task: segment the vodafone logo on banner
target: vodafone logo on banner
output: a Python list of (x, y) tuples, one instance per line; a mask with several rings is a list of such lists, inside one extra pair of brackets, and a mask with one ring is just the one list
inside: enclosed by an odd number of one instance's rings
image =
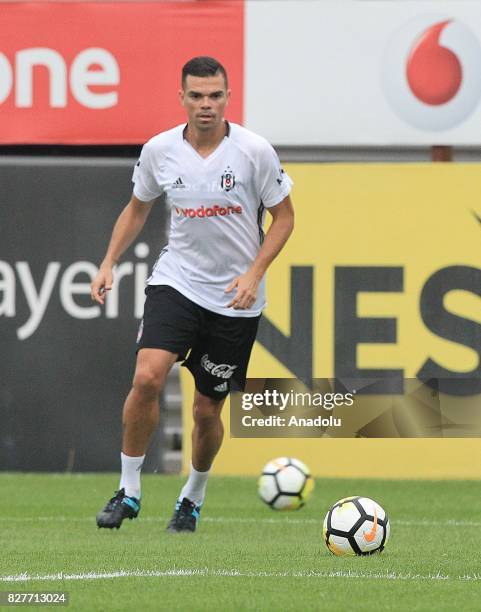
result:
[(182, 65), (196, 55), (213, 55), (227, 68), (233, 94), (226, 116), (234, 122), (242, 123), (243, 83), (244, 6), (242, 1), (204, 0), (179, 2), (0, 2), (0, 143), (141, 144), (155, 134), (185, 121), (185, 111), (178, 101)]
[(399, 117), (414, 127), (432, 131), (440, 131), (455, 127), (467, 119), (478, 106), (481, 98), (481, 45), (477, 37), (469, 27), (461, 21), (445, 15), (424, 15), (409, 21), (393, 34), (387, 47), (382, 68), (382, 79), (384, 92), (392, 108)]
[(445, 29), (451, 22), (450, 19), (435, 24), (424, 31), (411, 50), (406, 65), (407, 80), (411, 90), (418, 100), (432, 106), (442, 105), (452, 100), (458, 92), (462, 83), (462, 67), (458, 57), (453, 51), (441, 45), (440, 40), (441, 35)]
[[(34, 48), (19, 50), (15, 55), (15, 68), (13, 68), (4, 54), (0, 52), (0, 105), (6, 101), (14, 89), (14, 103), (17, 108), (31, 108), (34, 103), (34, 74), (36, 69), (45, 68), (48, 72), (48, 103), (51, 108), (66, 108), (69, 88), (74, 99), (82, 106), (95, 109), (109, 108), (118, 104), (118, 86), (120, 78), (119, 66), (114, 56), (105, 49), (93, 48), (83, 50), (75, 57), (69, 69), (63, 57), (58, 51), (47, 48)], [(93, 86), (110, 86), (113, 90), (103, 93), (95, 91)]]

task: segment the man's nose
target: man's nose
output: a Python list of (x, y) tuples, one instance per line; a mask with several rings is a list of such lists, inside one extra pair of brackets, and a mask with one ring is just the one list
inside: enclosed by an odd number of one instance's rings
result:
[(209, 108), (211, 107), (210, 98), (207, 96), (205, 96), (202, 100), (202, 108)]

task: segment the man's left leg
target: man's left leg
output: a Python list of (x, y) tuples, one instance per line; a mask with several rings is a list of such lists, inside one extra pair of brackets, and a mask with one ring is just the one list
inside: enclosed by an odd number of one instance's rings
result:
[(204, 500), (208, 477), (213, 461), (221, 446), (224, 433), (223, 424), (221, 418), (221, 412), (225, 398), (218, 400), (204, 395), (197, 390), (194, 395), (193, 412), (194, 427), (192, 433), (192, 458), (188, 480), (181, 491), (174, 515), (168, 526), (168, 531), (176, 532), (187, 531), (195, 531), (196, 522), (199, 517), (199, 510)]
[(204, 323), (205, 333), (201, 336), (182, 365), (188, 368), (194, 378), (196, 390), (193, 409), (194, 427), (192, 435), (192, 461), (189, 477), (179, 497), (173, 517), (168, 526), (169, 531), (179, 532), (195, 531), (201, 505), (204, 499), (208, 476), (214, 459), (220, 448), (223, 437), (223, 426), (220, 416), (223, 404), (231, 389), (239, 390), (244, 389), (249, 358), (256, 334), (260, 317), (233, 317), (212, 313), (206, 313)]
[(218, 400), (205, 396), (196, 390), (194, 395), (193, 414), (194, 425), (192, 433), (192, 463), (196, 469), (202, 472), (208, 471), (222, 444), (224, 433), (224, 429), (221, 417), (221, 411), (226, 398)]

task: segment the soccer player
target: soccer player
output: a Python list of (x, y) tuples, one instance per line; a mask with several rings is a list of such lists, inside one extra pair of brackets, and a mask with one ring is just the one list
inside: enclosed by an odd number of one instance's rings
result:
[[(209, 57), (195, 57), (182, 68), (180, 100), (187, 113), (187, 123), (156, 135), (145, 144), (133, 174), (133, 195), (115, 224), (106, 255), (91, 286), (91, 298), (102, 305), (113, 282), (113, 266), (140, 232), (157, 197), (164, 193), (172, 213), (168, 245), (162, 249), (147, 283), (144, 313), (137, 340), (137, 359), (132, 388), (124, 404), (120, 486), (118, 490), (97, 517), (98, 527), (119, 528), (124, 519), (138, 517), (141, 496), (140, 472), (150, 438), (159, 421), (159, 394), (174, 363), (181, 359), (196, 381), (193, 407), (192, 458), (188, 479), (181, 491), (168, 530), (174, 532), (195, 531), (211, 466), (223, 440), (223, 427), (220, 416), (223, 403), (231, 388), (243, 389), (249, 359), (265, 300), (264, 276), (268, 267), (285, 244), (293, 228), (293, 208), (289, 197), (292, 181), (282, 169), (277, 154), (265, 139), (236, 124), (227, 122), (224, 113), (230, 94), (226, 71), (218, 61)], [(266, 208), (273, 217), (267, 234), (262, 230)]]

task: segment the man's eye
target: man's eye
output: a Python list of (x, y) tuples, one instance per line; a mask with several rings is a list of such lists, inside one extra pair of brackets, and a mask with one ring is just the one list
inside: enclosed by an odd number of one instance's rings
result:
[(222, 93), (221, 92), (217, 92), (211, 95), (211, 97), (215, 99), (218, 99), (222, 97)]
[(195, 93), (191, 93), (190, 96), (193, 99), (198, 99), (200, 98), (200, 94)]

